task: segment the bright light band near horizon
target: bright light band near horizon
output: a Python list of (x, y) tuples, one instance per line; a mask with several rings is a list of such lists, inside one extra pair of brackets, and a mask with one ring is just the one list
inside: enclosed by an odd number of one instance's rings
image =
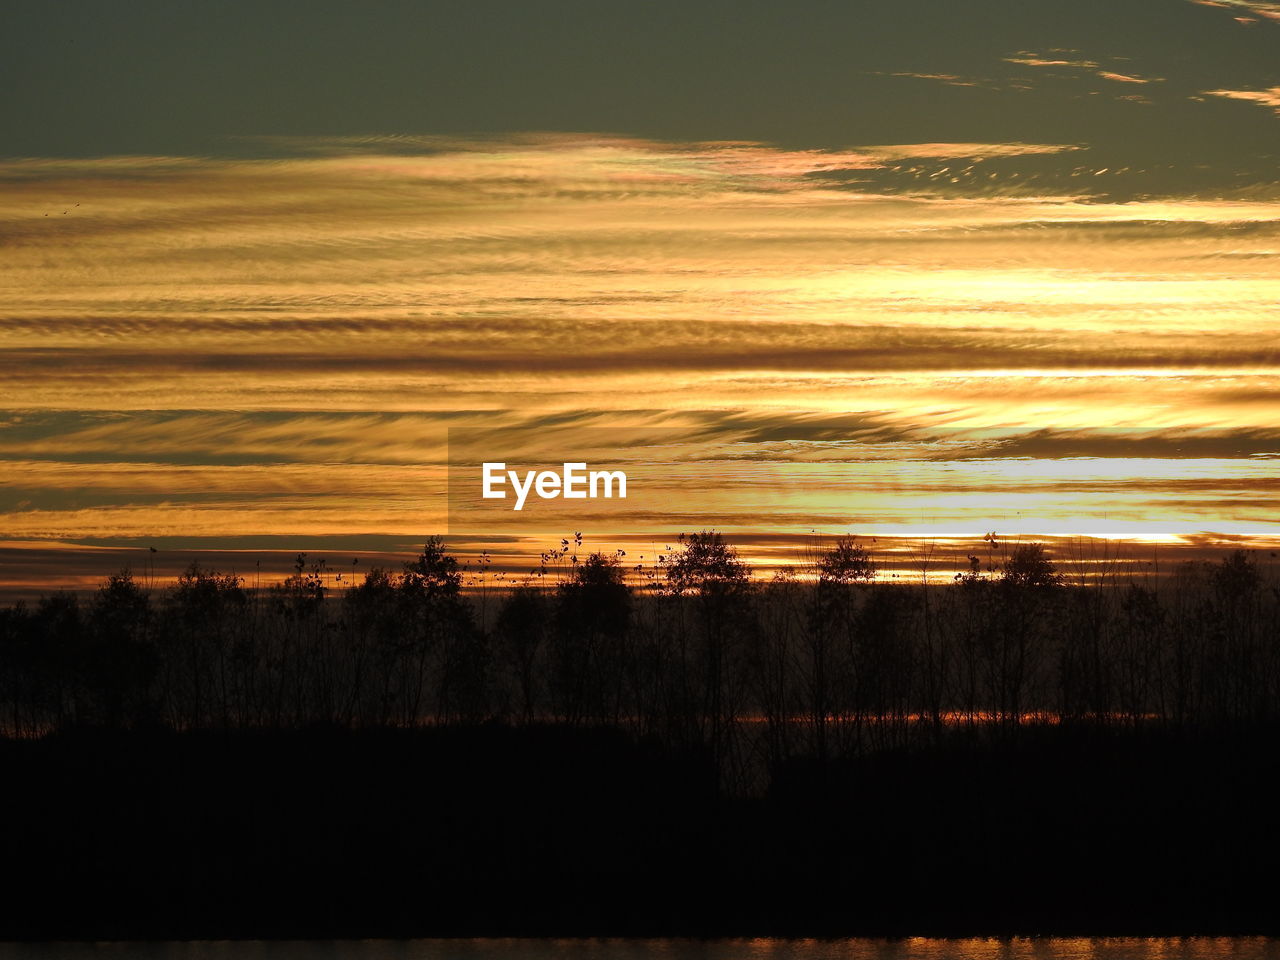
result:
[[(792, 565), (803, 575), (806, 558), (840, 536), (854, 536), (879, 556), (884, 577), (899, 578), (914, 570), (945, 577), (966, 566), (976, 551), (992, 567), (1015, 542), (1044, 542), (1081, 577), (1114, 572), (1121, 563), (1145, 574), (1157, 572), (1160, 552), (1171, 558), (1192, 549), (1239, 547), (1266, 550), (1280, 543), (1280, 531), (1270, 505), (1280, 479), (1280, 459), (1270, 455), (1232, 458), (1183, 458), (1121, 455), (1046, 459), (994, 455), (1018, 437), (976, 439), (946, 430), (930, 438), (888, 442), (696, 439), (674, 430), (594, 428), (578, 432), (573, 458), (593, 468), (626, 472), (629, 497), (568, 500), (531, 496), (519, 512), (512, 499), (482, 500), (482, 463), (500, 457), (523, 470), (557, 472), (566, 460), (554, 429), (549, 439), (501, 430), (450, 430), (448, 533), (460, 543), (493, 542), (492, 559), (514, 574), (519, 572), (517, 545), (548, 547), (578, 531), (587, 534), (590, 550), (623, 544), (637, 569), (672, 551), (675, 532), (714, 528), (738, 543), (744, 555), (767, 572)], [(1112, 434), (1118, 454), (1126, 438)]]

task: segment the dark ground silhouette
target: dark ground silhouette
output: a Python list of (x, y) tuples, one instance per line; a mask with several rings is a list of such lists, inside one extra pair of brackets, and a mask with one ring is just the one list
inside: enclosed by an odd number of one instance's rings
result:
[(1280, 774), (1271, 744), (1042, 730), (1013, 747), (966, 742), (826, 764), (800, 763), (777, 773), (766, 796), (732, 798), (718, 791), (709, 755), (685, 755), (608, 730), (494, 727), (401, 731), (293, 731), (260, 733), (78, 732), (0, 746), (8, 787), (0, 800), (5, 854), (0, 932), (5, 938), (172, 938), (487, 935), (1217, 934), (1277, 932), (1275, 864), (1280, 851), (1274, 803)]

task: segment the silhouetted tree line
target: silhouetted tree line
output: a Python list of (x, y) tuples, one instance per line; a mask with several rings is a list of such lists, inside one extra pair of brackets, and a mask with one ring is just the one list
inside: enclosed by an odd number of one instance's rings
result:
[(1276, 933), (1277, 755), (1278, 595), (1265, 572), (1243, 551), (1146, 580), (1104, 561), (1071, 583), (1040, 544), (998, 545), (951, 581), (904, 582), (852, 538), (813, 550), (807, 568), (760, 580), (721, 536), (704, 531), (684, 538), (646, 570), (565, 539), (521, 582), (455, 560), (437, 539), (399, 570), (339, 571), (300, 556), (291, 577), (265, 590), (195, 564), (164, 591), (120, 573), (83, 601), (65, 593), (0, 610), (0, 770), (14, 788), (0, 793), (1, 936), (46, 939), (575, 935), (752, 936)]
[(126, 571), (109, 578), (89, 601), (63, 593), (0, 610), (0, 702), (8, 735), (22, 738), (82, 726), (281, 729), (323, 725), (359, 728), (504, 722), (621, 727), (677, 747), (707, 750), (734, 783), (798, 757), (837, 758), (938, 738), (964, 726), (997, 734), (1036, 723), (1223, 728), (1271, 723), (1280, 711), (1280, 594), (1244, 550), (1149, 580), (1105, 573), (1070, 586), (1040, 544), (1020, 544), (943, 584), (885, 580), (867, 547), (847, 537), (814, 554), (809, 577), (787, 570), (762, 583), (718, 533), (706, 531), (683, 537), (652, 569), (628, 570), (622, 556), (585, 552), (579, 535), (544, 555), (535, 576), (510, 584), (462, 567), (437, 538), (400, 570), (371, 569), (359, 581), (299, 555), (293, 574), (276, 587), (250, 591), (241, 578), (192, 564), (170, 589), (149, 592)]

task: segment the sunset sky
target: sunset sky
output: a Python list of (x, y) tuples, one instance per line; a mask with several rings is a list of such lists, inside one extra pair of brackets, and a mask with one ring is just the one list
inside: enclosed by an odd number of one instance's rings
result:
[[(1280, 416), (1280, 4), (1241, 0), (976, 3), (530, 2), (7, 4), (0, 14), (0, 590), (90, 585), (125, 562), (173, 571), (194, 558), (230, 570), (280, 570), (298, 549), (329, 557), (409, 555), (428, 534), (447, 531), (447, 438), (501, 437), (494, 455), (633, 462), (642, 496), (587, 528), (588, 544), (649, 556), (683, 530), (714, 525), (766, 564), (799, 560), (809, 536), (854, 533), (913, 556), (932, 542), (948, 560), (974, 550), (986, 533), (1056, 542), (1062, 555), (1097, 536), (1139, 558), (1190, 555), (1231, 542), (1266, 549), (1279, 540)], [(455, 544), (464, 554), (488, 548), (518, 572), (573, 524), (573, 514), (469, 527)]]

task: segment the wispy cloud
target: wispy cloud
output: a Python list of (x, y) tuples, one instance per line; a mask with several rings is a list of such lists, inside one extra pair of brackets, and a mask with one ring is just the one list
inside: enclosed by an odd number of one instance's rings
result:
[(1126, 63), (1123, 59), (1107, 58), (1105, 63), (1097, 60), (1078, 58), (1053, 54), (1039, 54), (1024, 52), (1016, 56), (1004, 58), (1006, 63), (1041, 68), (1061, 68), (1091, 74), (1099, 78), (1114, 82), (1132, 84), (1164, 83), (1164, 78), (1141, 76), (1126, 68), (1123, 72), (1118, 68)]
[(1251, 17), (1258, 17), (1273, 21), (1280, 22), (1280, 4), (1269, 2), (1260, 2), (1260, 0), (1188, 0), (1197, 5), (1222, 9), (1240, 11), (1251, 16), (1235, 19), (1247, 21)]
[(988, 78), (965, 76), (955, 74), (919, 71), (907, 71), (870, 71), (869, 75), (895, 77), (939, 82), (946, 85), (960, 87), (994, 87), (996, 82)]
[(1078, 145), (1064, 144), (1004, 143), (939, 142), (913, 144), (872, 146), (864, 148), (869, 155), (883, 161), (922, 159), (984, 159), (1055, 155), (1079, 149)]
[[(1079, 144), (936, 142), (803, 151), (752, 143), (664, 143), (627, 138), (552, 135), (465, 139), (363, 138), (354, 144), (295, 139), (273, 159), (18, 160), (0, 165), (0, 238), (7, 272), (0, 313), (0, 535), (11, 539), (273, 534), (280, 537), (426, 534), (445, 517), (441, 473), (449, 428), (499, 426), (518, 436), (555, 436), (567, 450), (590, 428), (628, 423), (735, 437), (737, 461), (758, 471), (768, 458), (814, 471), (841, 460), (833, 444), (943, 429), (1010, 437), (1046, 427), (1087, 433), (1105, 425), (1165, 438), (1210, 432), (1221, 456), (1280, 417), (1280, 350), (1271, 313), (1280, 294), (1280, 201), (1268, 194), (1101, 201), (1091, 190), (1117, 173)], [(830, 474), (787, 508), (790, 522), (839, 513)], [(1219, 468), (1258, 478), (1265, 469), (1252, 462)], [(1156, 508), (1134, 506), (1136, 522), (1158, 525)], [(1085, 513), (1101, 500), (1067, 499)], [(1169, 500), (1144, 488), (1142, 503)], [(725, 515), (751, 512), (726, 501)]]
[(1028, 53), (1024, 53), (1017, 56), (1004, 58), (1005, 62), (1022, 65), (1041, 67), (1068, 67), (1089, 70), (1096, 70), (1100, 65), (1095, 61), (1080, 59), (1065, 59)]
[(1145, 84), (1153, 82), (1158, 82), (1158, 79), (1146, 78), (1104, 70), (1100, 70), (1097, 74), (1101, 78), (1123, 83), (1141, 84)]
[(1230, 90), (1222, 89), (1205, 91), (1204, 95), (1251, 102), (1268, 108), (1280, 114), (1280, 86), (1262, 90)]

